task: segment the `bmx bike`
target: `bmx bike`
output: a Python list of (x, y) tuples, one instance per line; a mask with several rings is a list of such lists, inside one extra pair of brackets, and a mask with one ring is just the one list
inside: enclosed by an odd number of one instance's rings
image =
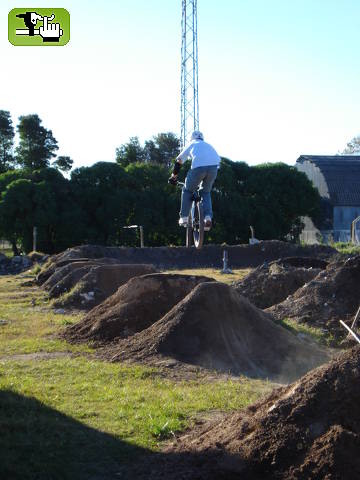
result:
[[(190, 212), (188, 217), (188, 221), (186, 229), (186, 247), (191, 247), (193, 241), (195, 248), (199, 249), (202, 247), (204, 239), (204, 217), (203, 202), (199, 187), (193, 194), (192, 198), (192, 202)], [(177, 185), (182, 188), (185, 184), (182, 182), (177, 182)]]

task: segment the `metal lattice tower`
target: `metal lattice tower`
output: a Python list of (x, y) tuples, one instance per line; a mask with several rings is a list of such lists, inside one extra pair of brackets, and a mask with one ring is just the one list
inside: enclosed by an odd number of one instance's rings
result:
[(198, 48), (197, 25), (197, 0), (182, 0), (182, 37), (181, 60), (181, 135), (180, 139), (182, 148), (186, 144), (188, 135), (190, 131), (199, 129), (199, 114), (198, 91)]

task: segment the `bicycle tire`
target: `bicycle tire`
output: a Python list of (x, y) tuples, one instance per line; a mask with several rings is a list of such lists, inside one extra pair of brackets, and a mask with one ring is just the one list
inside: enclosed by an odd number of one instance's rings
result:
[(192, 214), (190, 211), (188, 218), (188, 222), (186, 230), (186, 247), (191, 247), (192, 245), (192, 239), (193, 235), (192, 226)]
[(204, 215), (202, 201), (195, 203), (194, 210), (194, 217), (192, 225), (194, 244), (197, 249), (199, 249), (202, 247), (204, 239)]

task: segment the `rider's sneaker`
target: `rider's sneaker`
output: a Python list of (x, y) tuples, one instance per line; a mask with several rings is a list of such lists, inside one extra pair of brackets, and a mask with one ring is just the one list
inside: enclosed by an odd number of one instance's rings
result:
[(179, 226), (186, 227), (187, 227), (188, 223), (188, 217), (180, 217), (179, 222), (178, 221)]
[(204, 223), (204, 231), (209, 231), (211, 229), (212, 223), (212, 218), (209, 216), (205, 216)]

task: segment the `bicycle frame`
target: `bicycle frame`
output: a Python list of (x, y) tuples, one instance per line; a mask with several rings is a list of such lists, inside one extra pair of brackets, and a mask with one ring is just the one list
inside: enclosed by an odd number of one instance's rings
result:
[[(188, 225), (186, 229), (186, 246), (191, 248), (193, 240), (195, 248), (199, 249), (202, 247), (204, 239), (204, 218), (202, 198), (199, 187), (193, 194), (191, 207), (188, 219)], [(178, 185), (183, 187), (184, 183), (178, 181)]]

